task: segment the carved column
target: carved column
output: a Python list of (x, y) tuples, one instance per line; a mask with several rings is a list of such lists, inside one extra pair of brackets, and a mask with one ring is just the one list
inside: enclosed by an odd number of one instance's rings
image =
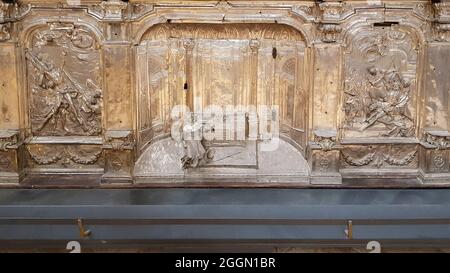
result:
[(186, 39), (183, 44), (184, 48), (185, 48), (186, 60), (185, 65), (186, 63), (186, 69), (185, 67), (186, 75), (186, 81), (184, 85), (185, 96), (186, 100), (185, 99), (186, 104), (190, 109), (192, 112), (196, 111), (194, 104), (194, 92), (193, 85), (194, 87), (192, 71), (193, 69), (192, 64), (193, 66), (193, 51), (195, 44), (194, 40), (192, 39)]
[(339, 173), (339, 148), (336, 142), (336, 137), (337, 135), (336, 130), (314, 130), (314, 141), (310, 142), (308, 148), (308, 159), (311, 169), (311, 184), (341, 184), (341, 176)]
[(307, 156), (311, 169), (311, 184), (335, 184), (341, 182), (341, 177), (339, 173), (339, 153), (336, 149), (335, 145), (327, 145), (336, 142), (337, 134), (337, 114), (339, 111), (339, 94), (340, 90), (339, 86), (340, 74), (339, 67), (341, 50), (340, 45), (334, 44), (326, 43), (315, 43), (314, 54), (314, 72), (313, 89), (312, 120), (314, 133), (313, 138), (309, 143), (307, 151)]
[(133, 101), (131, 73), (132, 69), (131, 54), (131, 44), (128, 40), (128, 25), (124, 21), (124, 12), (127, 7), (127, 3), (116, 0), (101, 3), (101, 8), (103, 11), (103, 20), (105, 24), (106, 40), (104, 46), (105, 78), (105, 127), (104, 142), (105, 166), (105, 172), (102, 178), (102, 183), (128, 183), (132, 182), (132, 175), (134, 163), (135, 141), (133, 130)]
[(258, 104), (261, 103), (257, 101), (258, 93), (258, 63), (259, 49), (261, 45), (259, 40), (251, 40), (249, 45), (251, 50), (250, 61), (250, 70), (249, 72), (251, 81), (250, 86), (250, 97), (249, 104), (252, 108), (254, 111), (249, 111), (248, 116), (248, 122), (249, 126), (248, 130), (249, 134), (248, 138), (255, 141), (258, 137), (258, 118), (257, 113), (253, 112), (258, 110)]
[(450, 113), (450, 82), (448, 72), (448, 68), (450, 61), (450, 2), (434, 4), (436, 21), (433, 27), (430, 39), (428, 43), (426, 55), (428, 64), (424, 66), (425, 70), (424, 79), (426, 94), (424, 97), (424, 106), (421, 114), (423, 117), (422, 122), (423, 132), (420, 161), (420, 179), (425, 183), (443, 183), (450, 184), (450, 153), (449, 149), (450, 133), (450, 121), (449, 117)]
[(23, 152), (20, 132), (22, 132), (23, 124), (20, 119), (20, 89), (18, 84), (19, 72), (16, 38), (12, 34), (12, 24), (9, 16), (12, 6), (11, 4), (4, 3), (0, 1), (0, 94), (0, 184), (18, 184), (22, 177), (23, 173)]
[(310, 137), (311, 140), (308, 145), (307, 156), (312, 172), (311, 179), (311, 184), (332, 184), (341, 183), (341, 176), (339, 173), (339, 152), (336, 146), (338, 126), (337, 114), (339, 111), (339, 101), (341, 89), (339, 84), (341, 79), (340, 66), (342, 53), (341, 46), (338, 42), (341, 29), (339, 25), (339, 21), (344, 11), (344, 3), (334, 2), (319, 3), (320, 17), (320, 23), (317, 24), (317, 38), (313, 48), (314, 54), (314, 66), (313, 71), (314, 75), (312, 91), (313, 96), (312, 101), (312, 128), (313, 133)]
[(433, 131), (425, 131), (422, 142), (422, 146), (420, 160), (420, 164), (421, 172), (419, 178), (425, 183), (437, 183), (450, 184), (450, 135), (448, 131)]

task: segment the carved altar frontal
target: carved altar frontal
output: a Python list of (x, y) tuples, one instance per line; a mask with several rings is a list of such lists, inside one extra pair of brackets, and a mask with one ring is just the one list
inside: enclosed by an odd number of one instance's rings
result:
[(0, 8), (0, 187), (316, 187), (433, 187), (450, 185), (450, 76), (450, 1), (260, 1), (232, 0), (228, 1), (72, 0), (2, 0)]

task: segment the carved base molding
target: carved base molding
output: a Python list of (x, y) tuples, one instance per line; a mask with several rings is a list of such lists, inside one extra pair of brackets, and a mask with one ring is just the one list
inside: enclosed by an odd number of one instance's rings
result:
[(23, 168), (21, 159), (23, 152), (19, 138), (19, 132), (11, 130), (0, 130), (0, 184), (19, 184), (19, 183), (23, 177)]
[(132, 174), (134, 165), (134, 152), (135, 144), (134, 136), (132, 131), (107, 131), (105, 134), (105, 143), (103, 147), (105, 150), (105, 171), (101, 181), (106, 185), (111, 184), (123, 183), (128, 184), (133, 182)]
[(422, 143), (423, 143), (421, 150), (421, 159), (420, 163), (421, 165), (419, 179), (426, 184), (445, 184), (450, 185), (450, 134), (448, 131), (434, 130), (425, 130)]
[(318, 130), (314, 131), (314, 142), (310, 143), (308, 153), (308, 160), (311, 168), (310, 183), (314, 185), (338, 185), (342, 183), (342, 177), (339, 171), (339, 150), (340, 146), (336, 144), (336, 138), (337, 134), (336, 130), (330, 129), (326, 130)]

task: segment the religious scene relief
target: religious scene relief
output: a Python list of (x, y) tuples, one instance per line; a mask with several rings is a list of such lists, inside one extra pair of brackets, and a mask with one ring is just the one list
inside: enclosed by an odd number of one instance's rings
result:
[(100, 53), (94, 37), (86, 30), (70, 24), (64, 24), (54, 23), (43, 29), (38, 30), (33, 36), (31, 47), (26, 50), (25, 56), (29, 73), (28, 82), (30, 89), (30, 113), (32, 133), (38, 136), (92, 136), (101, 134), (101, 120), (102, 98), (100, 64)]
[(355, 35), (346, 55), (346, 75), (344, 87), (344, 104), (343, 109), (345, 114), (344, 127), (346, 137), (414, 137), (415, 130), (414, 123), (416, 111), (414, 107), (415, 95), (416, 63), (417, 53), (415, 43), (408, 33), (396, 28), (377, 27), (372, 30), (364, 30)]

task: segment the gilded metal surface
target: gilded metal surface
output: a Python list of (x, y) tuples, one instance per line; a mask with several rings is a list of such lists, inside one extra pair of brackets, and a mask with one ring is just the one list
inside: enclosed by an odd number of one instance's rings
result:
[[(424, 0), (404, 1), (394, 0), (372, 1), (297, 1), (233, 0), (227, 1), (121, 0), (21, 0), (14, 3), (0, 2), (0, 184), (20, 186), (35, 175), (47, 177), (58, 174), (68, 177), (86, 174), (106, 186), (117, 183), (129, 186), (178, 185), (197, 185), (199, 181), (214, 185), (263, 186), (284, 185), (305, 186), (337, 184), (348, 178), (384, 178), (382, 185), (395, 187), (404, 185), (389, 178), (416, 179), (417, 185), (450, 185), (450, 79), (448, 75), (450, 59), (450, 0), (434, 4)], [(211, 105), (224, 109), (240, 106), (239, 115), (223, 115), (224, 127), (214, 127), (214, 133), (225, 138), (201, 143), (203, 148), (216, 151), (206, 164), (192, 164), (193, 155), (186, 157), (190, 169), (182, 169), (183, 148), (170, 139), (174, 123), (173, 110), (176, 105), (184, 105), (202, 117)], [(262, 151), (279, 136), (281, 140), (277, 151)], [(233, 124), (244, 121), (242, 128), (232, 131)], [(279, 117), (279, 122), (271, 123), (275, 116)]]

